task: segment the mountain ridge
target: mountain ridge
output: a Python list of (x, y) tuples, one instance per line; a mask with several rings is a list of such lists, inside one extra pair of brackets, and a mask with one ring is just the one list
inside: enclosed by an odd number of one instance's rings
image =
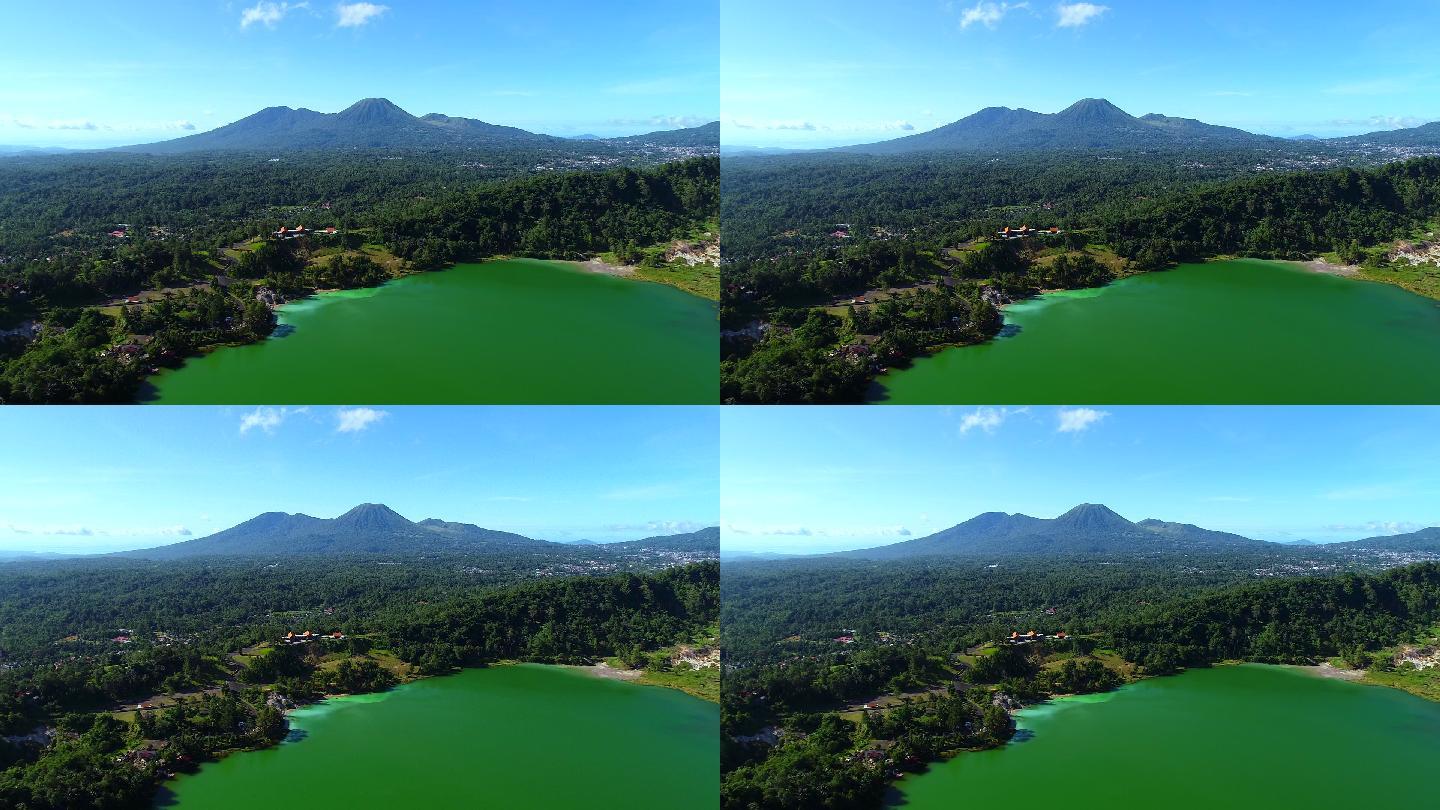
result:
[(639, 550), (656, 551), (719, 551), (719, 530), (715, 526), (692, 532), (617, 543), (577, 546), (573, 544), (559, 543), (466, 523), (429, 518), (413, 522), (384, 504), (362, 503), (333, 518), (318, 518), (301, 513), (265, 512), (229, 528), (202, 537), (163, 546), (119, 552), (104, 556), (167, 560), (191, 559), (208, 557), (287, 556), (338, 554), (409, 555), (432, 553), (470, 553), (525, 550), (545, 550), (561, 553), (606, 549), (622, 552)]
[(890, 560), (932, 556), (1002, 556), (1010, 554), (1121, 554), (1184, 550), (1259, 549), (1273, 544), (1239, 535), (1207, 529), (1189, 524), (1164, 521), (1151, 518), (1134, 523), (1102, 504), (1083, 503), (1050, 520), (1017, 513), (987, 512), (927, 536), (888, 545), (835, 553), (827, 556)]
[(713, 122), (696, 127), (663, 130), (631, 136), (583, 141), (531, 132), (524, 129), (436, 112), (417, 117), (385, 98), (365, 98), (335, 113), (322, 113), (304, 107), (271, 106), (215, 129), (164, 141), (118, 147), (111, 150), (157, 154), (239, 151), (306, 151), (332, 149), (413, 149), (527, 147), (575, 150), (591, 145), (630, 146), (644, 145), (695, 146), (718, 145), (719, 123)]
[(879, 155), (956, 151), (1035, 151), (1053, 149), (1152, 149), (1190, 147), (1294, 147), (1308, 144), (1416, 146), (1440, 146), (1440, 120), (1414, 127), (1329, 138), (1302, 136), (1288, 138), (1252, 133), (1238, 128), (1206, 123), (1201, 120), (1150, 113), (1134, 117), (1104, 98), (1084, 98), (1055, 113), (1040, 113), (1028, 109), (991, 106), (928, 131), (883, 141), (838, 147), (828, 150)]

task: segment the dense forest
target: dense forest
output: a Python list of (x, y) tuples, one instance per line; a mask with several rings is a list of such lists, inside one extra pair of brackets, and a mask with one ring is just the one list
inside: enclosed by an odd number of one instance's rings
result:
[[(719, 565), (704, 563), (644, 573), (522, 581), (524, 571), (477, 572), (474, 558), (426, 558), (399, 565), (373, 559), (336, 557), (272, 565), (245, 559), (155, 564), (121, 560), (0, 565), (0, 734), (0, 806), (31, 808), (147, 808), (156, 786), (169, 773), (189, 769), (222, 751), (269, 746), (285, 735), (284, 708), (331, 694), (375, 691), (409, 678), (505, 660), (574, 663), (652, 650), (689, 638), (718, 620)], [(328, 637), (304, 644), (283, 644), (278, 639), (305, 628)]]
[[(1295, 170), (1312, 164), (1300, 160), (1276, 170), (1256, 171), (1274, 158), (1247, 149), (1204, 152), (1067, 153), (877, 156), (833, 154), (727, 159), (721, 208), (724, 219), (725, 284), (722, 299), (722, 397), (733, 403), (862, 402), (875, 375), (937, 348), (991, 340), (1001, 329), (999, 316), (972, 302), (996, 306), (1047, 290), (1101, 286), (1121, 276), (1222, 255), (1293, 259), (1333, 252), (1343, 261), (1383, 267), (1386, 257), (1368, 249), (1405, 236), (1440, 215), (1440, 158), (1423, 158), (1373, 167)], [(996, 239), (997, 231), (1025, 226), (1037, 231), (1024, 239)]]
[[(272, 165), (241, 157), (155, 159), (118, 155), (95, 163), (0, 161), (0, 403), (132, 402), (142, 379), (158, 366), (174, 365), (204, 347), (257, 341), (273, 331), (273, 305), (317, 289), (374, 286), (399, 273), (503, 254), (568, 259), (609, 251), (628, 256), (640, 248), (684, 236), (714, 219), (719, 197), (719, 161), (713, 158), (607, 171), (548, 172), (480, 179), (455, 168), (452, 156), (359, 157), (347, 163), (322, 153)], [(279, 241), (266, 235), (300, 225), (313, 234)]]
[(1266, 663), (1312, 663), (1318, 659), (1341, 656), (1353, 662), (1366, 662), (1365, 654), (1440, 621), (1440, 564), (1430, 563), (1369, 575), (1349, 574), (1331, 578), (1271, 581), (1237, 587), (1184, 600), (1149, 606), (1111, 622), (1107, 628), (1118, 652), (1153, 674), (1166, 674), (1187, 666), (1200, 666), (1224, 660), (1242, 660)]
[(1165, 198), (1100, 212), (1095, 221), (1117, 253), (1134, 261), (1138, 269), (1157, 269), (1178, 262), (1234, 253), (1263, 258), (1307, 258), (1330, 250), (1360, 261), (1360, 248), (1396, 239), (1440, 214), (1440, 158), (1424, 158), (1366, 170), (1343, 169), (1329, 172), (1282, 174), (1204, 187)]
[[(1172, 561), (1025, 558), (995, 569), (977, 562), (929, 560), (876, 563), (839, 559), (727, 564), (723, 585), (722, 623), (728, 667), (722, 698), (723, 808), (877, 808), (888, 781), (939, 757), (1002, 744), (1012, 733), (1007, 710), (1055, 695), (1109, 690), (1133, 678), (1233, 660), (1312, 664), (1335, 656), (1361, 667), (1389, 665), (1375, 650), (1414, 638), (1440, 620), (1440, 564), (1426, 563), (1372, 573), (1263, 578), (1254, 573), (1263, 556), (1241, 552), (1197, 558), (1182, 566)], [(1015, 642), (1008, 634), (1038, 631), (1035, 643)]]

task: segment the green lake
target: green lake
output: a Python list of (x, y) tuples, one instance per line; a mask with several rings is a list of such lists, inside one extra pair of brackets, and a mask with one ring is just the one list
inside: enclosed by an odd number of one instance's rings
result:
[(291, 713), (291, 739), (275, 748), (232, 755), (171, 782), (155, 806), (202, 810), (302, 807), (315, 810), (367, 807), (422, 808), (573, 808), (580, 810), (622, 806), (636, 810), (714, 807), (719, 788), (719, 707), (675, 690), (616, 682), (558, 667), (519, 665), (467, 670), (453, 676), (418, 681), (381, 694), (332, 699)]
[(1103, 288), (1045, 294), (1007, 307), (1005, 336), (982, 345), (949, 348), (880, 377), (873, 389), (873, 401), (900, 404), (1406, 404), (1440, 402), (1440, 303), (1390, 285), (1330, 276), (1285, 263), (1254, 260), (1233, 260), (1191, 265), (1126, 278)]
[(897, 783), (895, 804), (913, 810), (1009, 806), (1077, 808), (1160, 807), (1178, 809), (1253, 807), (1274, 810), (1318, 810), (1322, 808), (1423, 806), (1430, 790), (1427, 779), (1440, 759), (1440, 705), (1400, 691), (1325, 679), (1290, 668), (1244, 665), (1190, 671), (1178, 676), (1145, 680), (1106, 694), (1058, 699), (1018, 713), (1018, 739), (1001, 748), (963, 754)]
[(561, 263), (520, 259), (493, 261), (404, 277), (377, 288), (322, 293), (281, 307), (276, 334), (257, 344), (222, 348), (153, 377), (142, 401), (170, 404), (713, 404), (718, 401), (718, 325), (716, 304), (668, 286), (588, 272)]

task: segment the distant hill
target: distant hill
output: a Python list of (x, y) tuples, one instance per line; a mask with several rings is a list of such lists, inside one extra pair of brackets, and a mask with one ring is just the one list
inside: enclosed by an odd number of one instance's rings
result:
[(83, 151), (86, 150), (60, 147), (9, 145), (0, 145), (0, 156), (52, 155)]
[(1440, 552), (1440, 527), (1430, 527), (1410, 533), (1380, 536), (1360, 540), (1327, 544), (1326, 548), (1341, 550), (1362, 549), (1380, 551), (1413, 552), (1423, 551), (1428, 552)]
[(726, 551), (721, 551), (721, 561), (726, 562), (760, 561), (792, 559), (814, 555), (797, 554), (777, 552), (753, 551), (746, 550)]
[(627, 146), (644, 146), (701, 147), (709, 146), (718, 147), (720, 136), (720, 125), (718, 121), (696, 127), (658, 131), (639, 135), (604, 139), (606, 143)]
[(280, 556), (314, 554), (403, 554), (486, 551), (507, 548), (554, 548), (563, 546), (515, 534), (435, 519), (412, 522), (385, 506), (376, 504), (363, 504), (334, 519), (321, 519), (302, 514), (265, 513), (229, 529), (204, 537), (160, 547), (124, 552), (117, 556), (164, 560), (183, 559), (210, 556)]
[(1409, 128), (1373, 132), (1361, 135), (1341, 138), (1326, 139), (1327, 143), (1354, 145), (1364, 144), (1390, 146), (1433, 147), (1440, 146), (1440, 121)]
[(349, 148), (434, 148), (451, 146), (540, 145), (566, 143), (562, 139), (480, 121), (437, 114), (415, 117), (386, 99), (373, 98), (360, 101), (340, 112), (328, 114), (302, 108), (270, 107), (214, 130), (156, 143), (126, 147), (120, 150), (164, 154), (218, 151), (274, 151)]
[(602, 549), (618, 551), (636, 551), (640, 550), (690, 552), (710, 552), (718, 554), (720, 549), (720, 529), (716, 527), (709, 527), (690, 533), (652, 537), (638, 540), (604, 544)]
[(843, 151), (884, 154), (930, 151), (1024, 150), (1090, 148), (1149, 148), (1195, 146), (1260, 146), (1284, 141), (1280, 139), (1189, 119), (1150, 114), (1140, 117), (1132, 116), (1105, 99), (1084, 99), (1057, 113), (1044, 114), (1024, 109), (989, 107), (964, 118), (929, 131), (878, 143), (841, 147)]
[[(373, 148), (406, 149), (535, 147), (568, 150), (580, 149), (585, 142), (538, 133), (479, 120), (432, 113), (417, 118), (385, 98), (371, 98), (360, 101), (340, 112), (326, 114), (303, 108), (269, 107), (242, 119), (210, 131), (155, 143), (123, 147), (118, 150), (159, 154), (234, 151), (276, 151)], [(657, 132), (625, 138), (597, 139), (598, 143), (620, 146), (644, 145), (673, 146), (718, 146), (719, 122), (701, 127)]]
[(1138, 522), (1131, 522), (1103, 505), (1082, 504), (1053, 519), (1042, 519), (1021, 514), (985, 513), (960, 524), (928, 536), (879, 547), (839, 553), (831, 556), (873, 559), (894, 559), (946, 555), (1075, 554), (1125, 554), (1196, 550), (1264, 549), (1268, 544), (1262, 541), (1185, 524), (1149, 519)]
[(0, 562), (32, 561), (45, 560), (69, 559), (78, 555), (57, 552), (35, 551), (10, 551), (0, 550)]

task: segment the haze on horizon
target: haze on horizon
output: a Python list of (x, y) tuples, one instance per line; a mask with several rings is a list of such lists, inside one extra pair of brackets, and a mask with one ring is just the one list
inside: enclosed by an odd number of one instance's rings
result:
[(98, 553), (158, 546), (205, 536), (273, 510), (331, 519), (365, 502), (385, 504), (413, 522), (433, 517), (560, 542), (612, 542), (693, 531), (718, 524), (718, 418), (711, 407), (386, 407), (237, 408), (169, 406), (13, 408), (0, 426), (0, 552)]
[(1133, 522), (1154, 517), (1276, 542), (1333, 542), (1409, 532), (1440, 524), (1440, 474), (1432, 462), (1440, 453), (1440, 413), (1421, 407), (1103, 407), (1005, 408), (723, 408), (721, 418), (723, 552), (819, 553), (879, 546), (926, 536), (992, 510), (1051, 519), (1082, 503), (1104, 504)]
[(1440, 118), (1440, 75), (1419, 32), (1440, 26), (1440, 4), (1415, 5), (1389, 0), (1361, 5), (1329, 0), (1256, 4), (1230, 0), (1205, 3), (1085, 2), (906, 1), (881, 8), (853, 0), (765, 3), (760, 0), (728, 0), (721, 13), (722, 141), (726, 146), (816, 148), (873, 142), (927, 131), (996, 105), (1053, 114), (1082, 98), (1105, 98), (1134, 116), (1155, 112), (1275, 136), (1340, 136), (1415, 126)]
[(699, 125), (718, 119), (718, 10), (707, 6), (679, 6), (648, 0), (620, 5), (595, 5), (569, 0), (469, 2), (445, 0), (423, 4), (260, 0), (190, 3), (168, 0), (140, 9), (92, 0), (61, 4), (25, 4), (6, 9), (8, 44), (0, 59), (0, 146), (99, 148), (165, 140), (217, 128), (271, 106), (303, 107), (332, 114), (366, 97), (385, 97), (416, 116), (435, 112), (561, 136), (619, 136)]

